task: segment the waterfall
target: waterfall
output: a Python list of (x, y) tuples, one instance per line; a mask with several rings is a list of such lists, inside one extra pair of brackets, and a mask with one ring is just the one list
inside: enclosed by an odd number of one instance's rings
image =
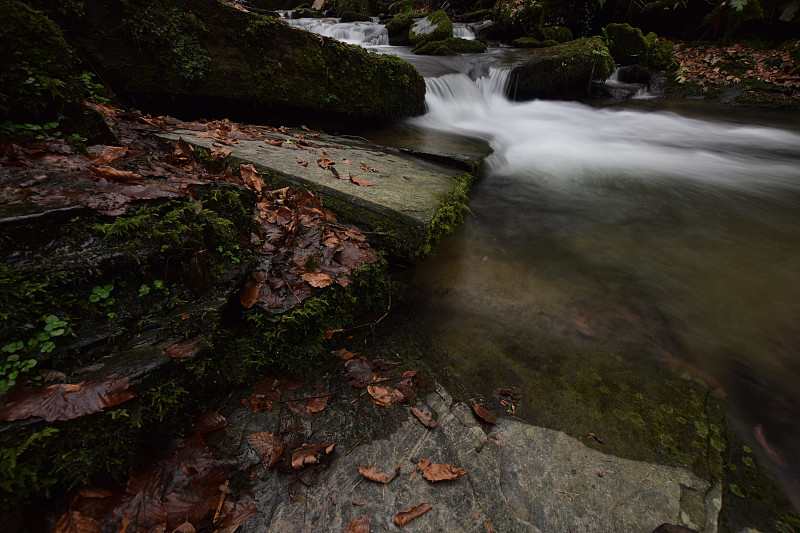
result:
[(453, 36), (459, 38), (470, 40), (475, 40), (476, 36), (471, 25), (463, 23), (453, 23)]
[(350, 44), (372, 47), (373, 46), (386, 46), (390, 44), (385, 26), (371, 22), (361, 22), (341, 23), (337, 18), (324, 18), (320, 19), (310, 18), (292, 19), (288, 18), (283, 20), (289, 25)]

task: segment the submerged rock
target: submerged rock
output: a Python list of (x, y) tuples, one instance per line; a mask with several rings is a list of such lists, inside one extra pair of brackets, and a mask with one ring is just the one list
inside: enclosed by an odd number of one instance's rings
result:
[(613, 60), (606, 45), (600, 39), (582, 38), (555, 46), (531, 49), (523, 53), (512, 68), (508, 88), (508, 97), (518, 101), (541, 98), (585, 97), (590, 90), (592, 80), (608, 78), (613, 68)]
[(295, 29), (274, 18), (238, 10), (229, 5), (211, 0), (170, 0), (154, 3), (137, 0), (116, 4), (110, 9), (101, 0), (89, 0), (80, 14), (66, 15), (51, 6), (46, 10), (65, 30), (68, 40), (97, 68), (114, 91), (125, 100), (151, 112), (168, 109), (173, 113), (236, 116), (240, 115), (274, 117), (276, 112), (292, 112), (295, 120), (318, 120), (347, 117), (373, 119), (409, 116), (424, 113), (424, 80), (412, 66), (395, 57), (370, 53), (363, 49)]

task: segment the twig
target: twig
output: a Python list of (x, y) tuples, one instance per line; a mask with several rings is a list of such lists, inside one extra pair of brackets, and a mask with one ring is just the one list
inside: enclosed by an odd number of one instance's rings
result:
[(274, 400), (273, 403), (286, 403), (299, 402), (312, 399), (322, 398), (328, 396), (333, 396), (338, 393), (332, 392), (327, 392), (321, 394), (292, 399), (278, 400)]
[(297, 300), (300, 304), (302, 301), (297, 295), (291, 286), (286, 279), (282, 271), (281, 274), (282, 278), (293, 295)]
[(366, 437), (366, 434), (365, 434), (351, 447), (349, 451), (344, 454), (345, 457), (351, 453)]
[[(226, 496), (226, 493), (223, 491), (220, 498), (214, 517), (212, 523), (216, 523), (219, 517), (221, 510), (223, 504)], [(225, 484), (225, 488), (229, 486), (229, 480), (226, 480)]]
[(570, 497), (577, 496), (580, 494), (574, 493), (573, 493), (561, 490), (555, 490), (554, 492), (566, 495)]
[(366, 394), (367, 394), (368, 391), (364, 391), (358, 396), (352, 400), (350, 402), (351, 406), (353, 404)]
[(357, 484), (352, 487), (350, 492), (351, 492), (366, 478), (362, 477), (358, 482)]

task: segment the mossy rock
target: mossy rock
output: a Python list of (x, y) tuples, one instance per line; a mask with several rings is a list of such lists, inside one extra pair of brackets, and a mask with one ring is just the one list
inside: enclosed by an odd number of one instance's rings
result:
[(357, 22), (368, 22), (372, 19), (369, 16), (358, 13), (351, 11), (347, 11), (340, 14), (340, 22), (344, 23)]
[(588, 96), (592, 80), (605, 79), (611, 74), (614, 64), (608, 49), (602, 40), (593, 38), (583, 38), (544, 48), (536, 48), (521, 52), (518, 61), (513, 65), (508, 86), (508, 96), (516, 100), (528, 100), (536, 98), (571, 98)]
[(537, 0), (500, 0), (497, 4), (495, 10), (495, 19), (498, 24), (497, 37), (506, 42), (512, 42), (515, 38), (526, 37), (531, 37), (541, 40), (547, 39), (542, 31), (544, 10), (542, 3)]
[(655, 33), (651, 32), (645, 36), (647, 48), (646, 59), (646, 66), (649, 68), (663, 70), (669, 67), (674, 62), (674, 42), (667, 39), (659, 38)]
[(111, 144), (116, 142), (101, 116), (81, 103), (88, 96), (76, 57), (59, 28), (43, 14), (20, 2), (8, 0), (0, 0), (0, 11), (4, 14), (0, 26), (0, 47), (3, 51), (3, 60), (0, 66), (0, 117), (13, 123), (26, 123), (43, 124), (49, 122), (58, 122), (61, 133), (65, 135), (74, 134), (84, 137), (92, 143), (106, 143)]
[(414, 20), (411, 14), (407, 13), (395, 15), (385, 26), (389, 39), (391, 45), (398, 46), (406, 46), (411, 44), (409, 37), (409, 31)]
[(480, 10), (471, 12), (466, 14), (461, 17), (461, 21), (466, 23), (470, 23), (479, 22), (485, 20), (492, 20), (494, 13), (491, 9), (482, 9)]
[(543, 34), (546, 40), (556, 41), (558, 43), (562, 43), (570, 41), (574, 39), (571, 30), (568, 28), (560, 26), (547, 26), (541, 28)]
[(603, 30), (610, 42), (610, 51), (617, 63), (621, 65), (625, 65), (637, 63), (645, 63), (647, 60), (647, 44), (641, 30), (626, 23), (613, 23), (606, 26)]
[(377, 0), (338, 0), (333, 3), (334, 9), (337, 13), (354, 12), (362, 15), (373, 16), (378, 15), (380, 11), (379, 5)]
[(469, 40), (461, 38), (453, 37), (438, 41), (430, 41), (413, 50), (412, 53), (420, 55), (429, 55), (444, 56), (455, 55), (463, 53), (484, 53), (487, 49), (487, 45), (481, 41), (473, 40)]
[(540, 40), (529, 37), (522, 37), (512, 41), (512, 45), (519, 48), (541, 48), (553, 46), (560, 44), (557, 41), (553, 40), (540, 41)]
[(293, 9), (291, 13), (291, 19), (310, 18), (323, 18), (324, 14), (320, 11), (311, 9), (307, 7)]
[(84, 2), (86, 14), (79, 22), (64, 17), (55, 9), (47, 11), (65, 30), (66, 37), (98, 68), (117, 95), (147, 112), (235, 118), (306, 121), (316, 124), (352, 122), (354, 118), (375, 120), (416, 115), (424, 112), (424, 81), (415, 68), (396, 57), (370, 53), (365, 50), (293, 28), (271, 17), (241, 11), (215, 0), (162, 0), (155, 2), (128, 0), (109, 11), (102, 0), (88, 0)]
[(416, 20), (410, 27), (408, 36), (411, 44), (417, 46), (432, 41), (439, 41), (453, 37), (453, 33), (452, 22), (448, 16), (443, 10), (439, 10), (423, 18)]

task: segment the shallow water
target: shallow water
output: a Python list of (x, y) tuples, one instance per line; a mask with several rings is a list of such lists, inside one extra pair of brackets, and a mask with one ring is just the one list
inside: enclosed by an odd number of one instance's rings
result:
[[(701, 381), (724, 403), (729, 422), (782, 481), (789, 497), (800, 504), (800, 331), (800, 115), (720, 107), (701, 103), (652, 100), (608, 104), (543, 101), (511, 102), (505, 96), (506, 65), (514, 51), (496, 50), (485, 56), (467, 55), (452, 59), (411, 57), (406, 49), (379, 47), (381, 53), (394, 52), (413, 62), (427, 78), (427, 114), (380, 132), (364, 133), (378, 142), (452, 151), (454, 134), (488, 143), (494, 151), (471, 195), (470, 212), (455, 234), (444, 240), (436, 256), (418, 268), (411, 307), (418, 327), (409, 330), (454, 372), (463, 390), (489, 398), (494, 387), (519, 387), (526, 399), (517, 414), (533, 422), (580, 435), (604, 432), (610, 452), (652, 460), (691, 461), (701, 447), (693, 426), (704, 417)], [(661, 434), (654, 446), (651, 427)]]

